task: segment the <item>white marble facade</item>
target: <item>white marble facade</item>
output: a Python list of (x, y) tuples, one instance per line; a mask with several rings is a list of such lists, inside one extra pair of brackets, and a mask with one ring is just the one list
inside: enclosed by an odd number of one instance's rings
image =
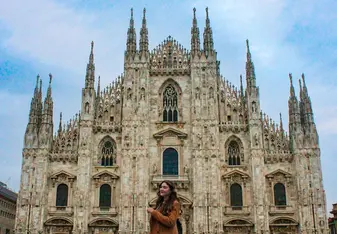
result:
[(81, 112), (66, 124), (62, 125), (62, 115), (54, 136), (53, 103), (50, 85), (45, 99), (42, 103), (39, 76), (32, 101), (23, 152), (22, 173), (16, 220), (16, 233), (24, 233), (28, 230), (32, 233), (148, 233), (149, 229), (146, 207), (154, 204), (158, 185), (164, 179), (173, 180), (176, 184), (182, 207), (181, 221), (184, 233), (314, 233), (328, 233), (318, 138), (304, 75), (302, 77), (303, 86), (298, 100), (291, 82), (289, 102), (289, 129), (287, 134), (281, 118), (278, 125), (260, 110), (259, 89), (247, 40), (246, 83), (237, 89), (221, 76), (213, 41), (211, 26), (207, 15), (202, 46), (197, 23), (193, 18), (190, 49), (186, 50), (171, 36), (150, 52), (148, 46), (148, 33), (144, 13), (138, 48), (132, 15), (127, 35), (124, 73), (103, 90), (96, 76), (92, 44), (82, 96)]

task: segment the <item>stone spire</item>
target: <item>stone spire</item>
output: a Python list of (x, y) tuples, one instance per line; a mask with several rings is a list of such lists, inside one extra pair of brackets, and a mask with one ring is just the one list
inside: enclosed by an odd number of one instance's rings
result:
[(241, 98), (245, 97), (244, 96), (243, 82), (242, 79), (242, 74), (240, 74), (240, 90)]
[(300, 117), (300, 110), (299, 105), (295, 92), (293, 84), (292, 74), (290, 73), (289, 72), (290, 86), (290, 96), (288, 101), (289, 121), (289, 135), (291, 142), (291, 150), (294, 150), (294, 138), (299, 134), (301, 134), (302, 130), (301, 122)]
[(97, 99), (100, 95), (100, 75), (98, 78), (97, 92), (96, 98), (97, 96)]
[(127, 34), (127, 49), (126, 54), (128, 55), (132, 55), (136, 53), (137, 46), (136, 45), (136, 34), (134, 26), (133, 12), (133, 8), (131, 8), (131, 14), (130, 23)]
[(251, 51), (250, 53), (249, 42), (247, 38), (246, 42), (247, 50), (246, 71), (246, 76), (247, 88), (250, 93), (253, 87), (254, 89), (256, 86), (256, 82), (255, 71), (254, 64), (252, 60)]
[(204, 40), (203, 45), (204, 43), (204, 48), (203, 48), (206, 54), (207, 55), (208, 55), (214, 51), (214, 47), (212, 31), (210, 24), (210, 22), (208, 12), (208, 6), (206, 9), (206, 25), (204, 31), (204, 35), (203, 33)]
[(85, 84), (85, 88), (88, 89), (94, 89), (95, 77), (95, 72), (94, 55), (93, 51), (94, 47), (94, 43), (92, 40), (91, 45), (91, 51), (89, 57), (89, 63), (87, 65), (86, 73)]
[(193, 8), (193, 24), (191, 30), (191, 47), (192, 57), (200, 51), (200, 36), (199, 29), (197, 25), (196, 12), (196, 8)]
[(143, 12), (142, 27), (140, 31), (140, 42), (139, 47), (140, 45), (140, 52), (143, 53), (148, 52), (148, 31), (146, 23), (146, 10), (144, 7)]
[(52, 74), (49, 74), (49, 78), (50, 78), (49, 84), (46, 97), (44, 103), (43, 111), (42, 124), (53, 124), (53, 108), (52, 91), (51, 85), (52, 81)]
[(36, 80), (36, 85), (34, 91), (33, 97), (31, 101), (31, 103), (29, 115), (29, 124), (36, 124), (37, 126), (37, 120), (38, 116), (37, 113), (39, 97), (40, 93), (39, 92), (39, 85), (40, 77), (38, 74)]
[(310, 125), (314, 123), (314, 119), (313, 114), (312, 105), (310, 97), (308, 94), (308, 90), (306, 85), (305, 78), (304, 74), (302, 73), (303, 91), (303, 100), (300, 101), (303, 102), (304, 109), (303, 109), (305, 117), (305, 123)]
[(283, 136), (284, 132), (283, 123), (282, 117), (282, 114), (281, 113), (279, 114), (280, 118), (280, 130)]
[(62, 112), (60, 112), (60, 116), (59, 125), (58, 133), (59, 135), (62, 131)]

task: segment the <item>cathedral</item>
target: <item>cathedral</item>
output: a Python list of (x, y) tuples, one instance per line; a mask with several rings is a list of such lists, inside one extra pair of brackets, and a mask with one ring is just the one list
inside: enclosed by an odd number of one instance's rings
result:
[(101, 88), (100, 77), (95, 76), (94, 45), (92, 41), (86, 73), (80, 110), (73, 118), (64, 124), (60, 113), (60, 122), (54, 127), (53, 121), (52, 74), (44, 101), (41, 92), (42, 81), (38, 75), (30, 107), (29, 120), (24, 137), (23, 159), (15, 229), (15, 233), (78, 234), (144, 234), (149, 232), (149, 215), (145, 209), (155, 205), (159, 183), (165, 179), (175, 182), (181, 205), (180, 223), (184, 234), (213, 234), (217, 233), (240, 234), (259, 234), (328, 233), (325, 194), (323, 187), (319, 142), (310, 98), (304, 75), (299, 79), (299, 97), (295, 93), (292, 77), (290, 73), (289, 116), (288, 131), (283, 124), (281, 115), (277, 123), (261, 111), (259, 89), (248, 41), (245, 75), (240, 77), (240, 87), (235, 87), (221, 75), (213, 40), (212, 30), (207, 8), (202, 42), (194, 10), (192, 22), (190, 48), (186, 49), (169, 35), (159, 46), (150, 50), (146, 17), (144, 8), (138, 46), (132, 9), (124, 57), (124, 72), (107, 86)]

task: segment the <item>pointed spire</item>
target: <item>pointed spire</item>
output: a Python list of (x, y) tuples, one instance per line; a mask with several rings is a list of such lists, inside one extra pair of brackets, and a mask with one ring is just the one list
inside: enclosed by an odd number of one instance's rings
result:
[(284, 131), (283, 126), (282, 115), (280, 112), (279, 116), (280, 114), (280, 130), (283, 134)]
[(133, 12), (133, 8), (131, 8), (131, 12), (130, 23), (129, 28), (127, 34), (127, 49), (126, 53), (129, 55), (134, 54), (136, 51), (136, 34), (134, 26)]
[(204, 35), (204, 48), (203, 48), (206, 54), (207, 55), (213, 52), (214, 48), (213, 38), (212, 31), (210, 24), (210, 22), (208, 12), (208, 6), (206, 9), (206, 25), (205, 27), (203, 37)]
[(300, 100), (303, 100), (303, 91), (301, 79), (299, 79), (300, 95)]
[(240, 91), (241, 97), (244, 97), (244, 93), (243, 86), (242, 74), (240, 74)]
[[(309, 127), (307, 126), (308, 124), (310, 128), (310, 126), (314, 124), (315, 126), (313, 113), (311, 100), (309, 94), (308, 95), (308, 90), (306, 85), (304, 73), (302, 73), (301, 78), (302, 78), (303, 86), (303, 90), (302, 94), (301, 103), (303, 106), (303, 113), (302, 117), (304, 121), (303, 121), (306, 126), (307, 129)], [(308, 129), (305, 130), (308, 131)]]
[(52, 81), (52, 74), (49, 74), (49, 79), (50, 77), (48, 89), (47, 92), (47, 94), (44, 101), (43, 111), (42, 124), (46, 123), (48, 124), (52, 124), (53, 118), (53, 108), (52, 91), (51, 85)]
[(33, 97), (32, 97), (30, 110), (29, 117), (29, 124), (37, 124), (38, 119), (38, 115), (39, 99), (39, 86), (40, 78), (39, 73), (36, 78), (36, 85), (34, 91)]
[(292, 75), (293, 74), (289, 73), (290, 85), (290, 97), (296, 97), (295, 94), (294, 86), (293, 85)]
[(98, 78), (97, 94), (97, 97), (99, 97), (100, 93), (100, 75)]
[(249, 46), (249, 41), (247, 38), (246, 42), (247, 52), (246, 71), (246, 75), (247, 87), (250, 92), (251, 88), (255, 88), (256, 86), (256, 81), (255, 72), (254, 63), (253, 63), (251, 54)]
[(148, 50), (148, 31), (146, 23), (146, 10), (144, 7), (143, 11), (143, 15), (142, 26), (140, 33), (140, 51), (143, 52), (147, 52)]
[(51, 97), (51, 87), (52, 79), (52, 75), (53, 74), (49, 73), (49, 79), (50, 77), (49, 82), (49, 84), (47, 92), (47, 97), (46, 98), (50, 99)]
[(308, 92), (305, 80), (305, 76), (303, 72), (301, 76), (303, 83), (303, 94), (306, 96), (308, 96)]
[(59, 126), (58, 133), (60, 134), (62, 131), (62, 112), (60, 112), (60, 117)]
[(193, 24), (191, 30), (191, 49), (192, 55), (193, 55), (197, 54), (200, 50), (200, 36), (199, 29), (197, 25), (196, 12), (196, 8), (193, 8)]
[(85, 82), (85, 88), (88, 89), (94, 89), (95, 76), (95, 72), (94, 55), (94, 51), (93, 53), (94, 47), (94, 43), (92, 40), (91, 45), (91, 49), (89, 57), (89, 63), (87, 65), (86, 75)]

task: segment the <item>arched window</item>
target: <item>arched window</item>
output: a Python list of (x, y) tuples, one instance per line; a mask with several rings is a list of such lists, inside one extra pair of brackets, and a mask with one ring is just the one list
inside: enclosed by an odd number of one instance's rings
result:
[(67, 206), (68, 198), (68, 186), (65, 184), (60, 184), (60, 186), (59, 184), (57, 188), (56, 201), (56, 206), (58, 207), (63, 206)]
[(171, 148), (167, 148), (163, 153), (163, 175), (178, 175), (178, 153), (175, 149)]
[(230, 190), (230, 205), (233, 207), (241, 207), (243, 206), (242, 191), (242, 186), (237, 183), (235, 183), (231, 185)]
[(166, 122), (177, 122), (178, 120), (178, 95), (175, 89), (172, 85), (168, 85), (165, 89), (163, 95), (163, 121)]
[(229, 143), (228, 150), (228, 164), (231, 165), (240, 165), (240, 151), (238, 143), (236, 141), (232, 141)]
[(287, 204), (286, 199), (286, 192), (285, 187), (282, 183), (278, 183), (274, 185), (274, 201), (276, 206), (282, 206)]
[(107, 184), (103, 184), (100, 188), (100, 192), (99, 207), (111, 207), (111, 186)]
[(115, 150), (114, 143), (109, 139), (102, 144), (101, 151), (101, 166), (113, 166), (115, 163)]

